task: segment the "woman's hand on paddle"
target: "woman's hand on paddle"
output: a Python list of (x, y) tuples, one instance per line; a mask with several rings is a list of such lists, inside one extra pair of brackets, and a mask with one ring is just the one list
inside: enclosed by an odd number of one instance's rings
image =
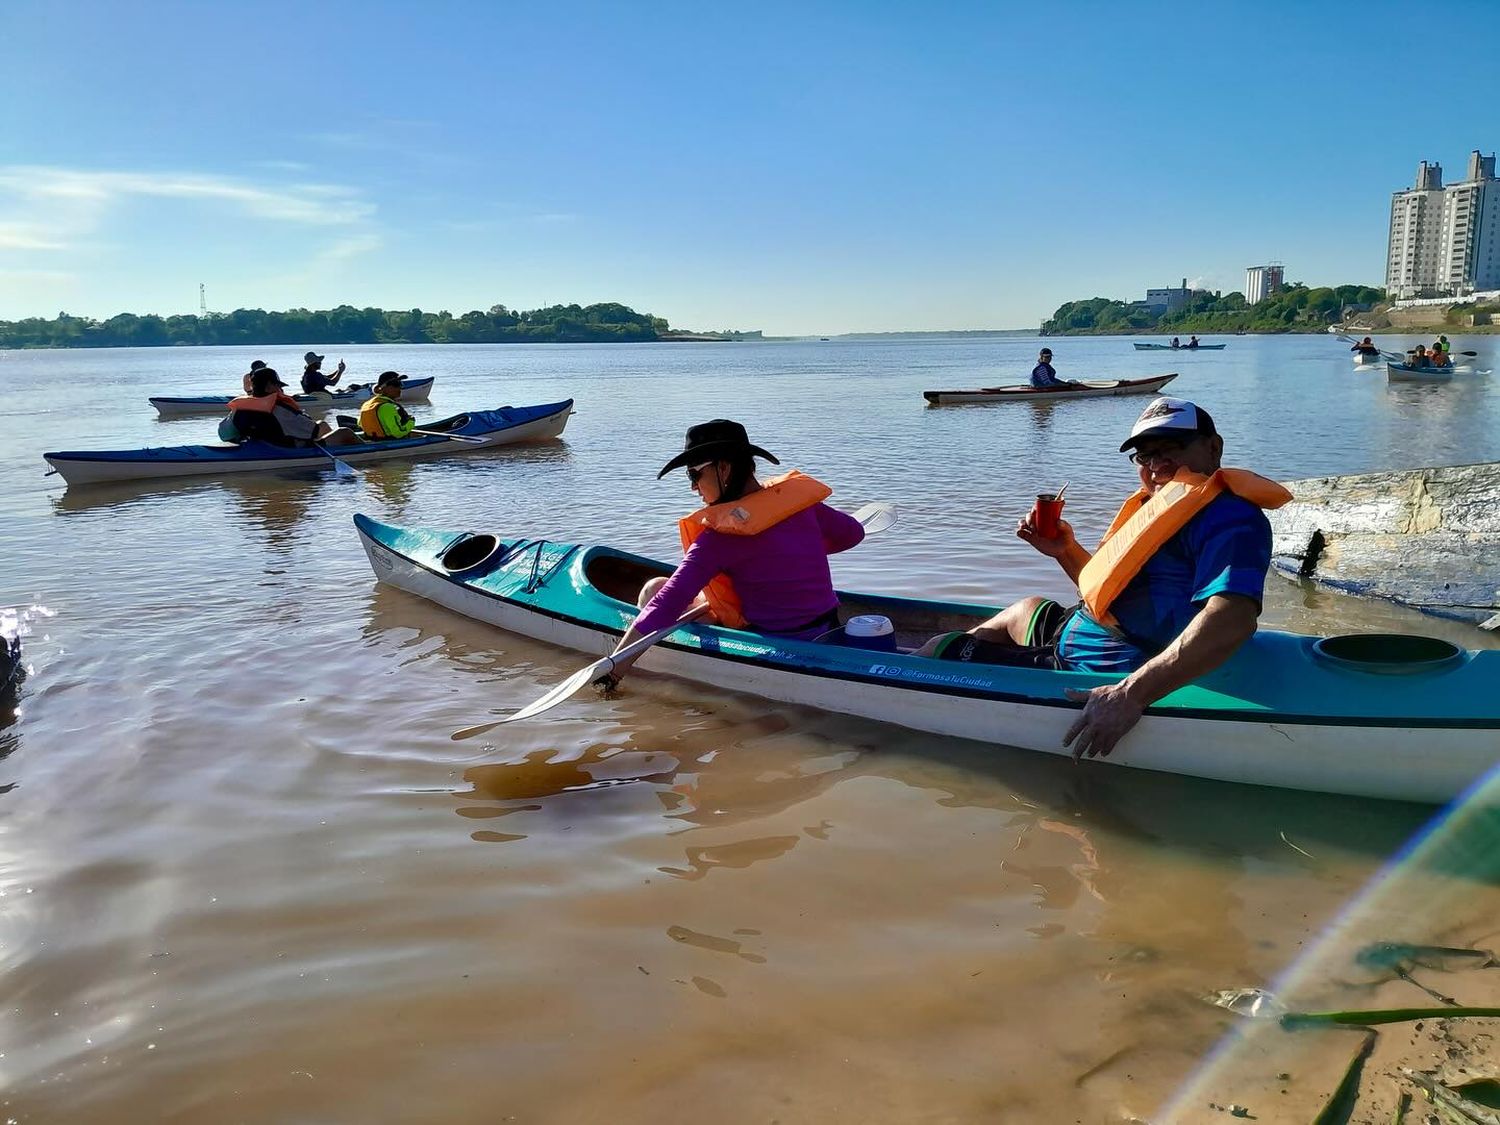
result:
[(1060, 559), (1067, 553), (1070, 545), (1076, 542), (1071, 524), (1064, 520), (1059, 520), (1059, 535), (1054, 538), (1046, 538), (1040, 535), (1031, 523), (1029, 515), (1017, 523), (1016, 535), (1039, 552), (1054, 559)]
[(1067, 689), (1066, 695), (1071, 701), (1084, 703), (1084, 708), (1065, 734), (1063, 746), (1072, 746), (1074, 760), (1078, 761), (1085, 757), (1108, 756), (1115, 746), (1138, 722), (1145, 707), (1136, 701), (1126, 683), (1122, 681), (1085, 690)]

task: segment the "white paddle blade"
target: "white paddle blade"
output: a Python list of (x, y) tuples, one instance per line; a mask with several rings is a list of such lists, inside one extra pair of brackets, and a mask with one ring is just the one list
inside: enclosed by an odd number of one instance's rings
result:
[(574, 674), (542, 697), (511, 715), (499, 720), (498, 725), (531, 718), (553, 708), (613, 669), (614, 662), (610, 657), (604, 657)]
[(352, 466), (346, 462), (337, 458), (333, 458), (334, 462), (336, 476), (343, 478), (350, 479), (354, 478), (358, 476), (358, 471)]
[(876, 534), (889, 529), (897, 522), (896, 506), (887, 502), (874, 502), (861, 507), (852, 516), (864, 526), (866, 535)]

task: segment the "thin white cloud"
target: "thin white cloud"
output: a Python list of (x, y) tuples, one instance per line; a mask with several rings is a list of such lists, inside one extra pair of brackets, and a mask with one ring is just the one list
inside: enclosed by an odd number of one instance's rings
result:
[(322, 185), (263, 186), (229, 177), (192, 173), (148, 173), (80, 170), (42, 166), (0, 165), (0, 191), (31, 203), (103, 208), (126, 196), (206, 200), (225, 203), (258, 218), (316, 225), (352, 224), (370, 218), (376, 209), (351, 190)]
[(65, 249), (65, 244), (44, 229), (33, 223), (0, 221), (0, 250), (35, 250), (48, 251)]
[(320, 251), (315, 258), (317, 262), (328, 264), (343, 262), (358, 256), (376, 251), (384, 245), (383, 239), (378, 235), (368, 234), (341, 239)]
[(58, 254), (99, 249), (95, 237), (115, 208), (132, 198), (183, 199), (242, 216), (300, 226), (358, 229), (374, 217), (376, 207), (353, 188), (326, 183), (275, 184), (201, 172), (143, 172), (113, 171), (16, 164), (0, 166), (0, 251)]

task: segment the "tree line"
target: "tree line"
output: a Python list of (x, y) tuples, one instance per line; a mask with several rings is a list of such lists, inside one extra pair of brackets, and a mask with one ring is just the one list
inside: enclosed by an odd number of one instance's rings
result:
[(181, 345), (384, 344), (535, 342), (635, 342), (659, 340), (670, 332), (667, 321), (616, 303), (554, 305), (530, 311), (513, 311), (500, 304), (454, 317), (450, 312), (398, 311), (342, 305), (330, 310), (291, 309), (278, 312), (244, 308), (225, 314), (159, 316), (124, 313), (104, 320), (60, 314), (54, 319), (34, 318), (0, 322), (0, 348), (144, 347)]
[(1123, 302), (1101, 297), (1065, 303), (1041, 326), (1044, 334), (1218, 333), (1233, 332), (1309, 332), (1326, 330), (1327, 324), (1340, 322), (1346, 309), (1367, 309), (1386, 298), (1384, 289), (1355, 285), (1312, 288), (1293, 282), (1252, 306), (1239, 291), (1223, 295), (1204, 290), (1195, 291), (1184, 305), (1169, 311), (1155, 310), (1141, 302)]

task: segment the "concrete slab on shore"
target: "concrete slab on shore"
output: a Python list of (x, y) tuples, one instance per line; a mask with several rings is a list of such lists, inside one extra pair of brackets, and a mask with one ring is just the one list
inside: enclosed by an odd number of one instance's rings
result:
[(1286, 483), (1296, 499), (1270, 516), (1273, 532), (1273, 566), (1290, 577), (1304, 577), (1349, 594), (1389, 600), (1440, 616), (1471, 621), (1492, 629), (1500, 624), (1500, 462), (1310, 479)]

